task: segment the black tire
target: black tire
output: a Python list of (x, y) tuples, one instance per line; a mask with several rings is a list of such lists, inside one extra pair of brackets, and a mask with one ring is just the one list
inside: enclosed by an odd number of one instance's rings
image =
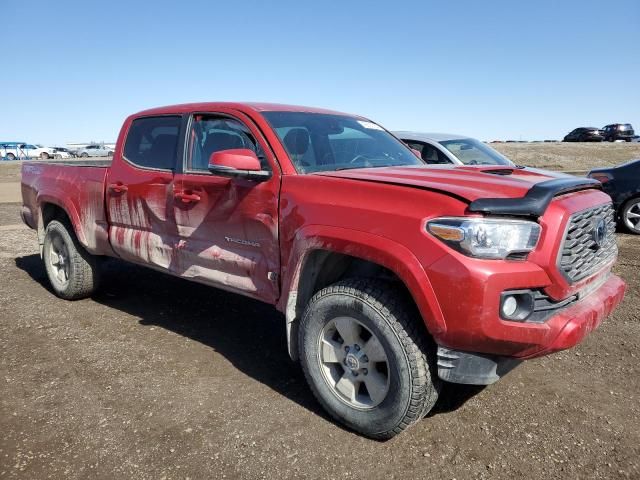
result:
[(89, 156), (88, 153), (84, 152), (82, 153), (81, 153), (80, 157), (85, 158), (87, 158)]
[(6, 156), (7, 159), (11, 161), (15, 160), (16, 157), (15, 156), (13, 153), (8, 153)]
[[(97, 288), (99, 283), (100, 271), (97, 258), (86, 251), (78, 241), (72, 227), (65, 221), (53, 220), (46, 227), (43, 252), (43, 260), (51, 286), (56, 295), (66, 300), (75, 300), (89, 297)], [(64, 252), (62, 256), (63, 260), (58, 259), (58, 263), (65, 266), (62, 278), (56, 273), (61, 268), (55, 267), (53, 259), (61, 245)]]
[(107, 153), (107, 157), (111, 158), (113, 156), (113, 152), (111, 151), (110, 151)]
[(48, 153), (46, 152), (42, 152), (40, 155), (40, 159), (45, 160), (49, 159), (50, 157)]
[[(299, 329), (300, 360), (306, 378), (315, 396), (329, 414), (344, 425), (368, 437), (381, 440), (389, 439), (423, 418), (431, 409), (436, 402), (441, 384), (436, 372), (435, 346), (428, 336), (419, 315), (404, 292), (383, 281), (356, 278), (342, 280), (317, 292), (306, 307)], [(324, 371), (320, 353), (320, 344), (327, 326), (337, 318), (354, 318), (368, 335), (377, 337), (386, 354), (387, 390), (379, 404), (366, 409), (354, 407), (339, 397)], [(339, 363), (334, 363), (345, 371), (343, 376), (347, 375), (348, 368)]]

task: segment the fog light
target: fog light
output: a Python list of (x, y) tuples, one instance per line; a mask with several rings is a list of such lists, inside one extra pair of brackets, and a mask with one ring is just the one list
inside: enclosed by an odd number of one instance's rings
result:
[(503, 301), (502, 308), (502, 312), (505, 317), (512, 317), (516, 311), (518, 306), (518, 302), (514, 296), (507, 296)]
[(504, 319), (514, 321), (524, 321), (531, 315), (534, 310), (535, 303), (533, 293), (529, 290), (525, 290), (523, 291), (511, 291), (502, 293), (500, 305), (500, 316)]

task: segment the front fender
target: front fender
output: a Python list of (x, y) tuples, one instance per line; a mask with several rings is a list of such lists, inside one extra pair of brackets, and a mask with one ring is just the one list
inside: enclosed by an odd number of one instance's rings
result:
[(288, 259), (283, 259), (283, 270), (282, 295), (277, 305), (278, 310), (285, 312), (287, 320), (287, 334), (290, 335), (290, 325), (298, 318), (300, 309), (297, 303), (297, 295), (304, 265), (310, 253), (319, 250), (323, 250), (348, 255), (380, 265), (395, 273), (408, 289), (418, 308), (428, 331), (436, 338), (446, 332), (445, 321), (430, 281), (423, 267), (413, 253), (403, 245), (384, 237), (366, 232), (337, 227), (317, 225), (309, 225), (298, 230), (294, 238)]

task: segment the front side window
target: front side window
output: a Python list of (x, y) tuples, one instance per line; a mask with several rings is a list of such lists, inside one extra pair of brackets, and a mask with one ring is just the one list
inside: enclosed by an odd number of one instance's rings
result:
[(241, 122), (232, 118), (213, 115), (198, 114), (194, 116), (188, 136), (187, 171), (208, 171), (209, 160), (214, 152), (232, 149), (248, 149), (253, 151), (260, 161), (263, 170), (271, 170), (266, 158), (263, 149), (249, 128)]
[(378, 125), (366, 120), (344, 115), (304, 112), (271, 111), (262, 113), (280, 139), (297, 171), (301, 173), (342, 170), (356, 168), (398, 166), (415, 166), (424, 164), (412, 153), (409, 148)]
[(176, 158), (179, 132), (181, 120), (181, 116), (164, 116), (160, 117), (146, 117), (135, 119), (130, 127), (124, 147), (124, 157), (129, 161), (141, 167), (168, 170), (174, 169)]
[(504, 165), (513, 166), (512, 162), (492, 148), (477, 140), (470, 138), (444, 141), (438, 142), (443, 146), (465, 165)]

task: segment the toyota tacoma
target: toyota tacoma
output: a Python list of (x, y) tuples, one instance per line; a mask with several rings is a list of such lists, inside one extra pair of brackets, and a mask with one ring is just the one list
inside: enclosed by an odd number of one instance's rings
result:
[(289, 355), (300, 362), (309, 386), (321, 404), (334, 418), (367, 437), (388, 439), (424, 417), (435, 404), (443, 381), (488, 386), (523, 361), (573, 347), (610, 314), (623, 298), (626, 284), (610, 270), (617, 257), (614, 210), (598, 181), (509, 165), (428, 165), (396, 137), (366, 118), (320, 109), (269, 104), (233, 103), (199, 103), (156, 108), (132, 115), (123, 124), (112, 159), (101, 161), (32, 161), (22, 168), (23, 221), (37, 232), (44, 266), (54, 293), (69, 301), (90, 296), (99, 287), (101, 258), (117, 258), (272, 304), (283, 313)]

